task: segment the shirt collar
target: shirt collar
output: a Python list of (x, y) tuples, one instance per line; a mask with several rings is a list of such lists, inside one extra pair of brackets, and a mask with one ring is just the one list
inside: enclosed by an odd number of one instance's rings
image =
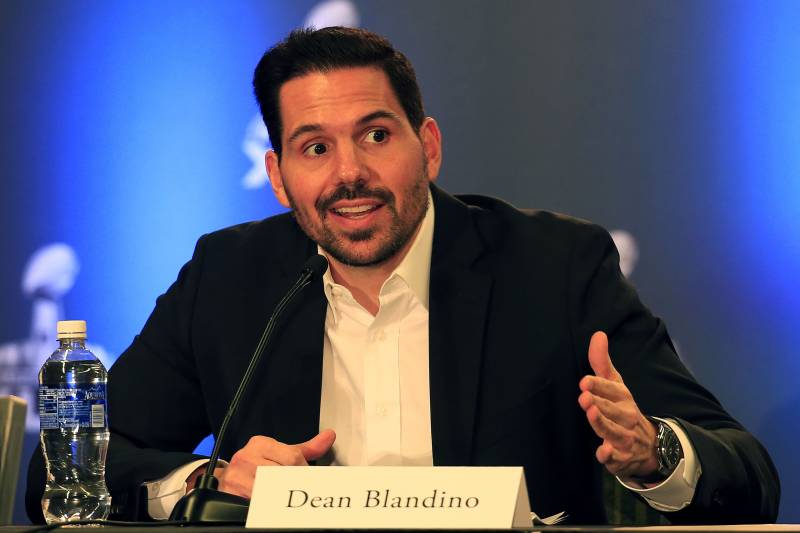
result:
[(429, 190), (428, 195), (428, 208), (421, 224), (420, 229), (407, 255), (389, 278), (396, 275), (403, 279), (427, 310), (429, 302), (430, 268), (432, 254), (434, 222), (435, 216), (432, 196)]
[[(424, 307), (428, 310), (429, 302), (430, 274), (435, 216), (433, 199), (429, 189), (428, 194), (428, 205), (426, 213), (421, 223), (420, 228), (408, 252), (401, 262), (385, 281), (383, 287), (395, 277), (401, 278), (408, 286)], [(328, 301), (335, 313), (335, 306), (332, 294), (333, 288), (337, 286), (328, 267), (323, 276), (324, 290)], [(318, 244), (318, 253), (327, 255)]]

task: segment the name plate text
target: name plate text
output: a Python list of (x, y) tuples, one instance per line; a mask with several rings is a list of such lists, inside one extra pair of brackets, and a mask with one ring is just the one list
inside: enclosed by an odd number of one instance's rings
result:
[(258, 467), (246, 527), (268, 529), (302, 529), (317, 528), (340, 529), (489, 529), (531, 528), (531, 516), (525, 480), (522, 467)]

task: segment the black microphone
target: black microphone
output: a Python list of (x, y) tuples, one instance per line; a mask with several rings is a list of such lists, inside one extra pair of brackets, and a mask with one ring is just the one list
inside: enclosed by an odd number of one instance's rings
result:
[(224, 435), (233, 416), (275, 329), (277, 320), (294, 297), (315, 279), (321, 277), (327, 268), (328, 262), (324, 256), (317, 254), (306, 261), (297, 280), (276, 306), (267, 323), (222, 423), (205, 472), (198, 478), (195, 490), (184, 496), (177, 502), (170, 516), (169, 521), (196, 522), (223, 522), (244, 524), (250, 500), (217, 490), (218, 481), (214, 474)]

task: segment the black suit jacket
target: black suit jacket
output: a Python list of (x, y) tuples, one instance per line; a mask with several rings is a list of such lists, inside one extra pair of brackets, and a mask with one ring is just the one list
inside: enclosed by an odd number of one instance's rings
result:
[[(590, 372), (586, 350), (593, 331), (607, 331), (613, 360), (645, 414), (675, 418), (687, 432), (704, 469), (691, 507), (667, 517), (682, 522), (767, 522), (776, 518), (779, 488), (776, 470), (762, 446), (725, 412), (713, 396), (696, 382), (676, 356), (663, 323), (648, 311), (619, 271), (617, 252), (608, 234), (596, 225), (541, 211), (521, 212), (498, 200), (476, 196), (453, 197), (432, 187), (436, 216), (430, 283), (430, 383), (433, 456), (435, 465), (524, 465), (532, 509), (543, 516), (566, 510), (574, 523), (604, 523), (600, 469), (593, 456), (598, 442), (577, 403), (579, 379)], [(112, 436), (106, 472), (118, 514), (129, 518), (142, 515), (141, 482), (158, 478), (195, 457), (190, 452), (202, 438), (218, 428), (269, 314), (317, 247), (298, 227), (290, 213), (204, 235), (169, 291), (162, 295), (141, 333), (109, 371), (109, 408)], [(318, 432), (324, 322), (327, 305), (321, 282), (310, 286), (282, 320), (281, 330), (263, 359), (256, 378), (222, 446), (222, 457), (228, 458), (254, 435), (267, 435), (288, 443), (306, 441)], [(39, 504), (43, 472), (37, 453), (29, 473), (28, 509), (31, 516), (41, 519)]]

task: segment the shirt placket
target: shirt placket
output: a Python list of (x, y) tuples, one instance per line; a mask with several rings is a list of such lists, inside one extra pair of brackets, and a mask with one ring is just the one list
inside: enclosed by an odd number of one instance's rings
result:
[(381, 308), (373, 323), (367, 330), (367, 341), (364, 366), (365, 370), (365, 415), (366, 423), (367, 463), (375, 465), (402, 465), (400, 389), (399, 354), (399, 323), (391, 309), (397, 305), (397, 293), (391, 293), (381, 297)]

